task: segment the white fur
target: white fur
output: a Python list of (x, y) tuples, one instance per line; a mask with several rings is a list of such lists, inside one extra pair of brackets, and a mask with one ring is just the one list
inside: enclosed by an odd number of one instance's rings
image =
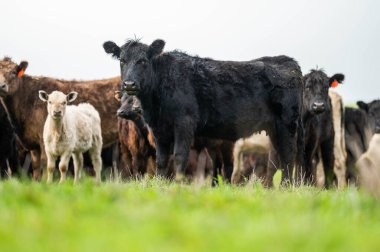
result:
[[(64, 93), (55, 91), (49, 95), (48, 102), (48, 108), (49, 114), (44, 125), (43, 138), (48, 161), (47, 174), (48, 172), (48, 182), (51, 182), (56, 160), (60, 156), (59, 168), (61, 173), (60, 182), (64, 181), (69, 161), (71, 156), (73, 156), (75, 173), (74, 182), (78, 182), (80, 169), (83, 167), (83, 152), (89, 151), (96, 174), (97, 183), (101, 181), (101, 171), (102, 163), (100, 154), (102, 147), (101, 123), (99, 114), (93, 106), (87, 103), (82, 103), (78, 105), (62, 105), (66, 97), (62, 101)], [(55, 104), (61, 104), (62, 118), (54, 118), (52, 110)]]

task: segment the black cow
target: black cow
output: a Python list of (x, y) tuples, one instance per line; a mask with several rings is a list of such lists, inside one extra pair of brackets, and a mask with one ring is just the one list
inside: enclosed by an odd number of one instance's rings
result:
[(351, 108), (345, 108), (345, 138), (347, 154), (347, 159), (346, 164), (347, 168), (347, 172), (346, 174), (348, 182), (353, 184), (357, 184), (358, 180), (358, 174), (355, 167), (355, 163), (364, 152), (366, 152), (369, 146), (369, 143), (372, 137), (376, 133), (380, 133), (380, 100), (376, 100), (368, 104), (359, 100), (357, 103), (359, 109)]
[(5, 108), (1, 102), (0, 105), (0, 178), (4, 178), (8, 177), (8, 164), (11, 171), (12, 175), (19, 175), (18, 172), (19, 167), (18, 156), (16, 146), (16, 137), (14, 129), (8, 118)]
[(322, 70), (310, 70), (312, 71), (304, 76), (304, 83), (305, 87), (304, 91), (303, 108), (303, 119), (305, 138), (305, 166), (298, 169), (297, 174), (297, 178), (300, 183), (302, 181), (308, 184), (316, 184), (316, 168), (313, 164), (313, 160), (317, 159), (320, 152), (323, 164), (325, 177), (325, 187), (331, 186), (335, 176), (334, 173), (334, 132), (331, 101), (328, 94), (329, 87), (336, 85), (344, 80), (344, 74), (336, 74), (329, 78)]
[(120, 60), (121, 73), (123, 89), (132, 95), (136, 95), (141, 102), (144, 118), (152, 129), (157, 141), (157, 167), (159, 175), (166, 175), (168, 161), (172, 147), (174, 151), (174, 162), (177, 180), (182, 178), (187, 161), (189, 152), (194, 136), (201, 136), (234, 141), (239, 138), (249, 136), (254, 132), (266, 130), (269, 134), (279, 157), (283, 171), (282, 184), (292, 181), (292, 171), (300, 145), (297, 141), (297, 136), (302, 134), (302, 126), (300, 117), (302, 104), (302, 75), (298, 62), (286, 56), (266, 57), (246, 62), (224, 61), (218, 61), (206, 58), (194, 57), (178, 51), (163, 53), (165, 41), (157, 39), (150, 46), (135, 40), (129, 40), (121, 47), (110, 41), (103, 43), (105, 51)]

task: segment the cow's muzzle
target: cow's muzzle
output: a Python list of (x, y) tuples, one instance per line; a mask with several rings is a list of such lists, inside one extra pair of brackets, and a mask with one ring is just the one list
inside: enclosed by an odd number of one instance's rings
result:
[(2, 97), (6, 95), (8, 92), (8, 85), (3, 83), (0, 83), (0, 96), (2, 96)]
[(138, 93), (139, 89), (137, 87), (136, 83), (133, 81), (124, 81), (123, 84), (123, 90), (127, 92), (128, 95), (136, 95)]
[(312, 108), (313, 112), (318, 113), (316, 114), (321, 113), (325, 111), (325, 104), (322, 102), (314, 102), (312, 106)]

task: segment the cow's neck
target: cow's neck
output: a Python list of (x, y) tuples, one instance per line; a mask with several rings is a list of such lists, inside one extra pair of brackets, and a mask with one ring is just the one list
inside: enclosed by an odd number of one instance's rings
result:
[(137, 97), (140, 101), (143, 112), (143, 116), (145, 121), (148, 125), (153, 126), (156, 122), (156, 117), (158, 116), (159, 112), (157, 109), (159, 104), (156, 104), (158, 99), (159, 99), (156, 94), (156, 91), (158, 87), (158, 79), (152, 76), (147, 86), (152, 87), (147, 90), (137, 96)]
[(66, 126), (66, 121), (63, 119), (65, 118), (58, 119), (54, 119), (50, 117), (52, 116), (48, 116), (50, 132), (51, 134), (59, 137), (63, 135), (62, 134), (66, 133), (65, 132)]

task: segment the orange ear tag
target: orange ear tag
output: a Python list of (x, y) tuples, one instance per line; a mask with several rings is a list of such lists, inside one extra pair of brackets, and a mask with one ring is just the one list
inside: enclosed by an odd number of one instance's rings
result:
[(330, 87), (334, 88), (338, 86), (339, 84), (337, 80), (334, 80), (330, 85)]
[(23, 76), (24, 72), (24, 69), (22, 69), (18, 72), (17, 76), (19, 77)]

